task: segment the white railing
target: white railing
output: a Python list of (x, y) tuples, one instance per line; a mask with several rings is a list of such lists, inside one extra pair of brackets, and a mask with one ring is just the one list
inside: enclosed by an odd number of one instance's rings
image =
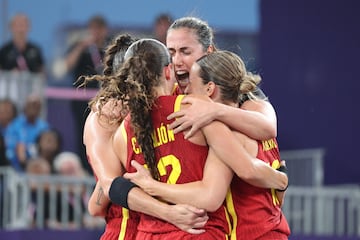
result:
[(318, 187), (323, 185), (324, 165), (325, 149), (321, 148), (315, 148), (313, 149), (284, 150), (280, 151), (281, 159), (286, 161), (287, 166), (289, 175), (289, 182), (291, 186), (307, 186)]
[(327, 236), (355, 236), (360, 237), (360, 187), (356, 185), (316, 187), (291, 187), (287, 190), (283, 210), (291, 228), (293, 234)]
[(93, 190), (95, 182), (93, 177), (77, 178), (58, 176), (42, 176), (22, 174), (16, 172), (10, 168), (0, 168), (0, 207), (1, 221), (0, 225), (5, 229), (24, 229), (37, 228), (74, 229), (103, 227), (104, 219), (95, 218), (88, 215), (87, 208), (87, 202), (90, 195)]

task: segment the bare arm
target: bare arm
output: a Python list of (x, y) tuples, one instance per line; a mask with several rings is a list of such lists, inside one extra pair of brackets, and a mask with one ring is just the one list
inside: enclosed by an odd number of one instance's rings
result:
[(110, 201), (107, 197), (105, 197), (103, 188), (100, 186), (99, 182), (97, 182), (94, 190), (90, 197), (89, 201), (88, 202), (88, 210), (90, 215), (94, 216), (98, 216), (105, 217), (107, 212), (107, 209), (109, 205)]
[(145, 168), (135, 161), (132, 161), (132, 165), (137, 169), (137, 173), (127, 173), (123, 176), (130, 179), (135, 183), (143, 189), (143, 190), (151, 195), (159, 197), (167, 201), (174, 203), (190, 204), (211, 212), (216, 210), (220, 207), (224, 200), (232, 178), (233, 174), (232, 170), (225, 165), (215, 154), (211, 148), (205, 165), (203, 179), (199, 181), (182, 184), (169, 184), (157, 181), (154, 180)]
[(265, 140), (270, 139), (276, 137), (277, 133), (277, 120), (275, 111), (272, 105), (268, 102), (264, 100), (248, 100), (242, 104), (241, 108), (234, 108), (230, 106), (219, 103), (216, 103), (222, 106), (222, 110), (220, 109), (216, 117), (216, 119), (223, 122), (228, 125), (232, 129), (234, 129), (248, 136), (253, 139), (261, 140)]
[[(114, 151), (113, 143), (124, 141), (118, 128), (113, 136), (114, 129), (109, 126), (103, 125), (107, 122), (100, 124), (97, 113), (91, 112), (88, 117), (85, 127), (84, 138), (84, 142), (86, 146), (88, 155), (95, 174), (98, 178), (98, 182), (89, 202), (88, 208), (90, 213), (100, 216), (104, 215), (110, 202), (108, 193), (113, 179), (118, 176), (122, 176), (124, 172), (121, 162), (119, 159), (119, 155), (123, 154), (124, 149), (119, 146), (119, 152)], [(129, 193), (128, 198), (128, 202), (130, 209), (154, 216), (169, 222), (181, 229), (190, 233), (197, 234), (202, 233), (204, 229), (193, 229), (204, 226), (208, 218), (205, 211), (186, 205), (169, 205), (159, 201), (147, 194), (139, 188), (133, 188)]]
[(271, 104), (269, 102), (262, 100), (249, 100), (244, 103), (241, 108), (236, 108), (220, 103), (216, 103), (204, 96), (198, 96), (192, 95), (183, 99), (182, 103), (188, 103), (192, 105), (189, 108), (181, 110), (168, 116), (169, 119), (179, 118), (169, 126), (173, 128), (175, 133), (191, 128), (189, 132), (185, 136), (187, 139), (202, 127), (215, 120), (218, 120), (225, 123), (233, 129), (237, 130), (254, 139), (263, 140), (276, 137), (277, 131), (277, 123), (275, 111)]
[[(238, 144), (236, 136), (237, 132), (233, 132), (225, 125), (215, 120), (211, 125), (216, 124), (221, 124), (222, 137), (212, 137), (207, 139), (209, 146), (213, 147), (215, 152), (237, 175), (239, 177), (245, 181), (255, 186), (264, 188), (285, 189), (287, 185), (288, 181), (287, 175), (274, 169), (264, 162), (251, 156), (245, 149), (242, 144)], [(212, 131), (210, 125), (203, 128), (203, 131), (206, 135)]]

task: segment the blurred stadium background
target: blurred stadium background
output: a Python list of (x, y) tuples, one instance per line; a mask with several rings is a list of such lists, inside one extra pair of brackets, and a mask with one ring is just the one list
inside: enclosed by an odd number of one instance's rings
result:
[[(8, 23), (11, 16), (19, 12), (27, 13), (32, 23), (30, 39), (41, 46), (45, 55), (47, 70), (47, 83), (42, 86), (47, 109), (46, 116), (49, 122), (64, 134), (64, 150), (75, 151), (72, 133), (72, 117), (68, 106), (71, 96), (59, 97), (53, 91), (47, 95), (46, 89), (55, 89), (71, 87), (71, 78), (56, 79), (52, 73), (52, 64), (66, 49), (73, 34), (84, 29), (89, 18), (95, 14), (102, 14), (108, 21), (113, 32), (129, 32), (143, 36), (152, 34), (153, 21), (159, 13), (168, 13), (174, 18), (191, 15), (205, 19), (215, 30), (215, 40), (218, 47), (237, 52), (245, 61), (250, 70), (261, 74), (263, 78), (262, 87), (277, 111), (278, 119), (278, 139), (283, 159), (287, 160), (290, 174), (290, 184), (284, 208), (293, 233), (290, 239), (360, 239), (360, 160), (356, 150), (359, 146), (360, 122), (359, 100), (357, 94), (360, 84), (357, 71), (360, 53), (359, 0), (320, 0), (316, 1), (304, 0), (287, 1), (283, 0), (239, 0), (208, 1), (200, 0), (148, 1), (142, 0), (125, 2), (112, 0), (105, 1), (37, 0), (28, 1), (12, 0), (0, 0), (0, 45), (9, 38)], [(20, 176), (8, 169), (2, 169), (0, 173), (3, 196), (1, 203), (1, 222), (0, 239), (56, 239), (65, 238), (98, 239), (102, 231), (102, 227), (93, 229), (78, 227), (76, 231), (44, 230), (40, 213), (35, 229), (30, 229), (26, 222), (29, 188), (29, 176)], [(69, 188), (75, 184), (90, 192), (93, 183), (92, 179), (30, 179), (40, 185), (46, 181), (55, 186), (64, 184), (63, 199), (67, 196)], [(66, 212), (63, 217), (65, 226), (68, 218)], [(18, 88), (23, 85), (19, 79)]]

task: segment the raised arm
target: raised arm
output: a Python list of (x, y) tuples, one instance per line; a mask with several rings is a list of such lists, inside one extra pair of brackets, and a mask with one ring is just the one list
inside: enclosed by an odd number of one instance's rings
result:
[(189, 108), (171, 114), (168, 118), (173, 119), (178, 118), (169, 126), (173, 128), (175, 133), (191, 128), (185, 137), (188, 138), (194, 134), (198, 130), (212, 121), (217, 120), (222, 122), (234, 129), (254, 139), (261, 140), (269, 139), (275, 137), (277, 133), (277, 123), (275, 110), (270, 103), (264, 100), (247, 100), (240, 108), (236, 108), (220, 103), (216, 103), (204, 96), (192, 95), (183, 99), (183, 103), (192, 104)]

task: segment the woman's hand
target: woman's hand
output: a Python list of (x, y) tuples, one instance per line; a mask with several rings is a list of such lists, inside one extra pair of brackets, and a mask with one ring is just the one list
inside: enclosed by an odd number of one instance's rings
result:
[(211, 122), (215, 119), (216, 111), (216, 104), (209, 98), (205, 96), (201, 96), (195, 95), (197, 96), (187, 96), (182, 100), (182, 104), (189, 104), (190, 106), (186, 108), (183, 108), (179, 111), (172, 113), (166, 118), (170, 120), (173, 119), (177, 119), (169, 125), (169, 128), (174, 130), (175, 134), (185, 130), (190, 129), (185, 135), (185, 139), (189, 138), (198, 130)]
[(130, 173), (124, 173), (123, 177), (128, 179), (134, 183), (147, 193), (153, 197), (154, 193), (151, 188), (156, 182), (152, 177), (149, 171), (143, 166), (136, 161), (132, 159), (131, 164), (136, 170), (136, 172)]

